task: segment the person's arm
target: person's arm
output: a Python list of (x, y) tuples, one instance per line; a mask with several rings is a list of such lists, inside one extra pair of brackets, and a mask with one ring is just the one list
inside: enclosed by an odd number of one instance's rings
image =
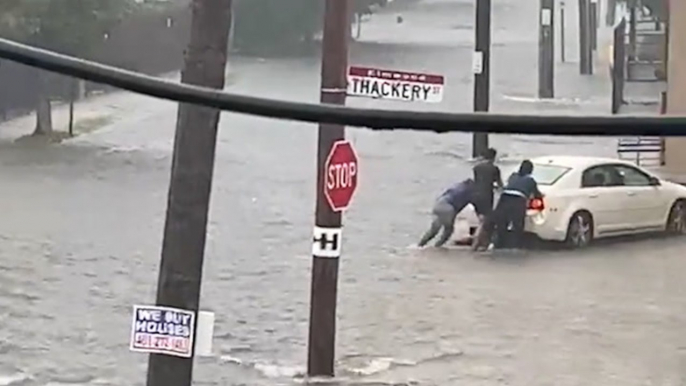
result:
[(496, 166), (496, 185), (499, 190), (502, 190), (504, 186), (501, 175), (501, 171), (500, 171), (499, 167)]
[(532, 178), (530, 179), (531, 183), (531, 189), (533, 198), (543, 198), (543, 194), (540, 191), (538, 187), (538, 185), (535, 179)]

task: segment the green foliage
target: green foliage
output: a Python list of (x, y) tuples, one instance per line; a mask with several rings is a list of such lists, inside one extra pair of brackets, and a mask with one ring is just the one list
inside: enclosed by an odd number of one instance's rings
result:
[(238, 0), (234, 2), (235, 22), (235, 43), (242, 49), (247, 49), (251, 51), (273, 51), (282, 48), (286, 50), (305, 39), (310, 38), (320, 29), (324, 0)]
[(382, 7), (387, 5), (389, 1), (387, 0), (355, 0), (353, 3), (354, 11), (355, 13), (364, 15), (365, 14), (369, 14), (373, 13), (373, 7)]
[(629, 7), (639, 6), (637, 7), (646, 7), (650, 12), (650, 14), (655, 16), (661, 19), (665, 19), (667, 15), (667, 2), (670, 0), (616, 0), (620, 3), (624, 3)]
[(0, 30), (4, 35), (42, 47), (60, 52), (82, 56), (88, 56), (94, 44), (100, 41), (107, 30), (117, 23), (124, 17), (133, 10), (134, 3), (130, 0), (0, 0)]
[(642, 0), (641, 3), (650, 10), (651, 13), (661, 19), (667, 18), (666, 17), (667, 6), (666, 1), (668, 0)]
[[(322, 31), (325, 0), (234, 0), (235, 22), (235, 42), (240, 49), (255, 52), (293, 52), (293, 48), (308, 42), (318, 33)], [(353, 0), (353, 12), (360, 14), (371, 14), (375, 7), (381, 7), (387, 4), (389, 0)]]

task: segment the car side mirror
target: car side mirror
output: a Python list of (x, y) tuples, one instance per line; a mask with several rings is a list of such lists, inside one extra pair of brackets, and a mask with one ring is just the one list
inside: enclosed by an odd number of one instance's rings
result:
[(661, 184), (658, 178), (651, 176), (649, 182), (651, 186), (660, 186)]

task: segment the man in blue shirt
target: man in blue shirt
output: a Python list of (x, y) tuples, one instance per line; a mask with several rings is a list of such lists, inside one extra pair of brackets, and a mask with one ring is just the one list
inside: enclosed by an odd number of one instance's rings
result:
[[(489, 234), (491, 234), (494, 226), (496, 234), (495, 248), (500, 248), (511, 247), (516, 249), (521, 248), (523, 239), (527, 208), (529, 199), (534, 198), (543, 198), (543, 195), (538, 188), (538, 185), (532, 174), (534, 166), (530, 160), (524, 160), (521, 164), (519, 170), (510, 176), (506, 185), (503, 190), (493, 216), (493, 221), (490, 221)], [(511, 236), (509, 243), (507, 236)], [(508, 231), (511, 225), (511, 232)]]
[(474, 188), (474, 180), (468, 179), (452, 186), (440, 195), (436, 201), (433, 208), (433, 220), (429, 229), (424, 235), (418, 244), (419, 247), (423, 247), (438, 234), (441, 229), (443, 229), (442, 235), (435, 245), (437, 247), (443, 246), (448, 240), (454, 232), (454, 223), (457, 215), (467, 205), (471, 202)]

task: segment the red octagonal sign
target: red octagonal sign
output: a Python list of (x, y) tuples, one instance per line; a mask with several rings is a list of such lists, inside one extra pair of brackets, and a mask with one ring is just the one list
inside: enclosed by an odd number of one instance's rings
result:
[(348, 141), (342, 140), (334, 143), (327, 158), (325, 165), (324, 192), (330, 206), (333, 211), (338, 212), (346, 210), (349, 205), (357, 186), (358, 176), (358, 159), (352, 144)]

